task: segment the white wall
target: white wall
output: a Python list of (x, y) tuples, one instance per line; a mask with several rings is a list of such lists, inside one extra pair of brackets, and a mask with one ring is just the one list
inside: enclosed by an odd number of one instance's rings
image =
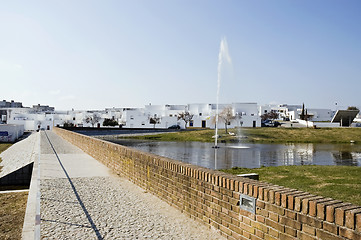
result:
[(329, 128), (340, 127), (340, 124), (339, 123), (323, 122), (314, 122), (314, 124), (316, 127), (325, 128)]
[(333, 115), (333, 111), (330, 109), (307, 109), (307, 113), (313, 115), (312, 119), (310, 120), (315, 121), (331, 121)]
[(314, 125), (315, 124), (311, 121), (308, 121), (297, 119), (298, 123), (301, 124), (306, 127), (313, 127)]
[(16, 125), (4, 124), (0, 124), (0, 142), (14, 142), (20, 137), (24, 134), (24, 126), (22, 125)]

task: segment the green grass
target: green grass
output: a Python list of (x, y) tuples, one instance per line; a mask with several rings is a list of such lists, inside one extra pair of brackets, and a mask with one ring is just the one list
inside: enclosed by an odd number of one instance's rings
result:
[[(27, 202), (28, 192), (24, 192), (22, 193), (1, 193), (0, 196), (0, 239), (9, 240), (21, 239), (22, 230), (25, 213), (26, 207)], [(0, 190), (19, 189), (23, 189), (23, 186), (0, 186)], [(0, 143), (0, 153), (4, 151), (12, 145), (7, 143)], [(0, 160), (1, 163), (1, 157)], [(0, 169), (1, 172), (1, 166)]]
[(0, 239), (9, 240), (21, 239), (22, 230), (25, 213), (28, 194), (26, 191), (21, 193), (4, 193), (0, 194)]
[(255, 169), (239, 168), (226, 169), (221, 171), (233, 174), (250, 173), (258, 173), (261, 181), (270, 183), (290, 188), (305, 191), (314, 194), (332, 198), (346, 202), (350, 202), (357, 205), (361, 206), (361, 167), (341, 166), (318, 166), (312, 165), (310, 166), (290, 166), (264, 167)]
[[(353, 203), (361, 206), (361, 167), (335, 166), (281, 166), (279, 167), (265, 167), (257, 169), (250, 169), (236, 168), (222, 171), (234, 174), (256, 172), (260, 175), (260, 180), (274, 184), (304, 191), (319, 195)], [(361, 143), (361, 128), (323, 128), (319, 129), (307, 128), (242, 128), (242, 135), (247, 137), (244, 141), (259, 143), (325, 143), (334, 144), (349, 143), (343, 147), (346, 148), (351, 147), (350, 142), (352, 139), (359, 146)], [(215, 140), (211, 137), (215, 134), (214, 130), (183, 131), (161, 134), (131, 137), (133, 138), (162, 141), (189, 141), (212, 142)], [(220, 130), (218, 135), (221, 135), (220, 141), (227, 142), (237, 141), (237, 137), (226, 134), (224, 130)], [(237, 133), (237, 129), (231, 129), (230, 132)]]
[[(291, 142), (296, 143), (350, 143), (351, 140), (357, 144), (361, 144), (361, 128), (322, 128), (318, 129), (308, 128), (242, 128), (241, 131), (242, 135), (246, 137), (242, 141), (261, 143), (287, 143)], [(178, 132), (167, 133), (151, 135), (130, 137), (130, 138), (163, 141), (190, 141), (211, 142), (215, 140), (211, 137), (215, 134), (214, 130), (207, 129), (207, 130), (182, 131)], [(225, 142), (230, 142), (239, 140), (236, 136), (231, 136), (225, 133), (225, 130), (219, 130), (219, 135), (221, 136), (218, 141)], [(237, 129), (230, 129), (229, 131), (237, 134)]]
[(309, 128), (247, 128), (244, 135), (248, 136), (251, 141), (256, 142), (274, 142), (278, 143), (283, 142), (313, 143), (350, 143), (350, 141), (354, 141), (358, 144), (361, 144), (361, 128), (321, 128), (317, 129)]
[[(208, 142), (212, 141), (212, 136), (214, 135), (214, 131), (208, 130), (194, 130), (190, 131), (181, 131), (177, 132), (165, 133), (150, 135), (138, 136), (126, 137), (124, 138), (141, 139), (149, 140), (168, 141), (191, 141)], [(124, 137), (120, 137), (118, 138), (122, 138)]]
[(11, 143), (0, 143), (0, 153), (4, 151), (12, 145)]

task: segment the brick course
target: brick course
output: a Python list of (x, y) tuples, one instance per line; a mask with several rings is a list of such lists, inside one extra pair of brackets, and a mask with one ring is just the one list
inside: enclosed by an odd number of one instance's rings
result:
[[(361, 207), (335, 200), (314, 195), (304, 192), (240, 177), (158, 156), (79, 134), (58, 128), (53, 128), (55, 132), (113, 170), (116, 173), (127, 178), (132, 182), (152, 193), (189, 216), (217, 230), (229, 239), (361, 239)], [(240, 193), (256, 198), (256, 210), (255, 214), (239, 208)]]

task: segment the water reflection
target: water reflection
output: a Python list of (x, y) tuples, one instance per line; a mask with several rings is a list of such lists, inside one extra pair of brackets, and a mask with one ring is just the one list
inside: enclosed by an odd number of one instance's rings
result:
[(358, 162), (356, 157), (355, 159), (354, 157), (356, 154), (350, 152), (340, 151), (333, 153), (333, 155), (335, 160), (335, 164), (338, 165), (345, 165), (354, 166), (358, 166)]
[(338, 165), (361, 166), (361, 146), (357, 145), (311, 144), (243, 144), (239, 146), (234, 146), (234, 144), (219, 144), (220, 148), (216, 149), (212, 148), (213, 143), (189, 142), (161, 142), (138, 140), (118, 140), (110, 139), (108, 140), (123, 145), (131, 147), (147, 152), (204, 167), (215, 169), (237, 167), (256, 168), (262, 166), (299, 165)]

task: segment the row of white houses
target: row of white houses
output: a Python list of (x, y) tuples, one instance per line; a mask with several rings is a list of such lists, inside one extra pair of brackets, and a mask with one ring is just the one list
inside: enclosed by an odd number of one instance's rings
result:
[[(124, 109), (122, 117), (122, 123), (124, 127), (131, 128), (150, 128), (154, 127), (159, 128), (167, 128), (178, 124), (181, 128), (185, 128), (185, 122), (181, 119), (179, 117), (181, 113), (188, 112), (194, 117), (187, 123), (187, 127), (204, 128), (215, 128), (216, 104), (189, 104), (187, 105), (147, 105), (143, 108), (131, 109)], [(258, 114), (258, 108), (256, 103), (235, 103), (231, 104), (219, 104), (219, 114), (226, 108), (230, 108), (234, 118), (231, 122), (229, 127), (241, 126), (248, 127), (259, 127), (261, 124), (260, 118)], [(220, 128), (225, 127), (220, 119), (219, 124)], [(154, 119), (159, 120), (155, 123)]]
[[(143, 108), (114, 108), (97, 111), (45, 111), (40, 112), (33, 108), (6, 108), (2, 109), (1, 117), (2, 123), (24, 125), (25, 130), (50, 129), (54, 126), (63, 126), (67, 124), (79, 127), (98, 127), (102, 126), (105, 119), (111, 119), (117, 122), (124, 128), (168, 128), (175, 125), (185, 128), (185, 122), (179, 118), (180, 113), (188, 112), (194, 117), (187, 123), (187, 127), (208, 128), (215, 128), (216, 104), (189, 104), (187, 105), (147, 105)], [(222, 112), (224, 108), (230, 108), (235, 117), (228, 125), (231, 127), (239, 126), (250, 127), (259, 127), (261, 123), (258, 113), (258, 107), (256, 103), (235, 103), (231, 104), (219, 104), (219, 112)], [(225, 128), (224, 124), (220, 119), (218, 127)], [(97, 119), (92, 122), (91, 119)]]
[[(39, 110), (39, 105), (34, 105), (33, 108), (25, 108), (21, 107), (13, 108), (0, 108), (0, 122), (9, 124), (24, 125), (25, 130), (50, 129), (54, 126), (64, 126), (64, 124), (73, 125), (79, 127), (98, 127), (102, 126), (105, 119), (111, 119), (117, 122), (124, 128), (168, 128), (175, 125), (185, 128), (185, 122), (178, 117), (184, 112), (188, 112), (194, 117), (187, 123), (187, 127), (204, 128), (215, 128), (216, 104), (202, 104), (170, 105), (147, 105), (142, 108), (112, 108), (98, 111), (56, 111), (52, 108), (48, 108)], [(283, 120), (288, 119), (290, 120), (299, 119), (302, 109), (302, 105), (266, 105), (260, 106), (256, 103), (234, 103), (230, 104), (219, 104), (219, 111), (220, 114), (227, 109), (232, 116), (227, 124), (229, 128), (238, 127), (261, 127), (261, 115), (271, 111), (279, 113), (279, 119)], [(308, 115), (311, 116), (311, 121), (330, 121), (335, 112), (330, 109), (308, 109)], [(218, 128), (225, 128), (226, 122), (220, 118)]]

